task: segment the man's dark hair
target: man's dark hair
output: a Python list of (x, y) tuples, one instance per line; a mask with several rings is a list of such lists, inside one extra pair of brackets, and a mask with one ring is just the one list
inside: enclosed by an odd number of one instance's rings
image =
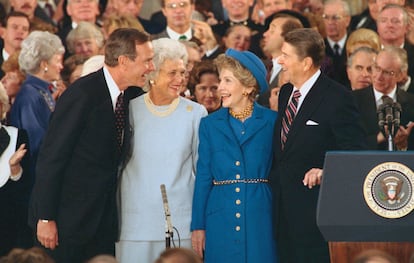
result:
[(284, 38), (285, 42), (289, 44), (294, 47), (299, 58), (303, 59), (309, 57), (312, 59), (314, 66), (318, 67), (320, 66), (325, 55), (325, 46), (324, 41), (321, 35), (317, 31), (313, 29), (304, 28), (302, 29), (296, 29), (289, 32), (285, 34)]
[(105, 48), (105, 62), (108, 66), (113, 67), (118, 65), (118, 60), (119, 56), (123, 55), (128, 57), (133, 60), (137, 57), (136, 49), (136, 45), (140, 45), (146, 42), (150, 41), (150, 35), (145, 32), (142, 32), (132, 28), (120, 28), (111, 33), (107, 41)]
[[(28, 16), (22, 12), (16, 11), (12, 11), (8, 14), (7, 14), (3, 21), (4, 28), (5, 27), (7, 27), (7, 24), (10, 17), (22, 17), (27, 19), (29, 25), (30, 27), (30, 20)], [(30, 31), (30, 28), (29, 29)]]

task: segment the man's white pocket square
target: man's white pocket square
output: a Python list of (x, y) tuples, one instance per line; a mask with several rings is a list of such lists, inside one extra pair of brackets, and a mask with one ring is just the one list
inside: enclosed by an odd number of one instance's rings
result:
[(312, 120), (308, 120), (306, 123), (306, 125), (312, 126), (316, 126), (320, 124)]

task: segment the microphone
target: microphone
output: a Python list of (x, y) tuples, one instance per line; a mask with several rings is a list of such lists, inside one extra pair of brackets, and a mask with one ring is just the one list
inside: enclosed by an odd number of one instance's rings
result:
[(384, 128), (385, 123), (384, 108), (384, 104), (380, 104), (382, 105), (379, 105), (377, 112), (378, 120), (378, 124), (380, 128), (380, 130), (383, 130)]
[(393, 104), (394, 121), (395, 130), (399, 130), (398, 129), (401, 123), (401, 115), (402, 109), (401, 105), (397, 102), (396, 102), (394, 103)]
[(170, 245), (170, 239), (173, 235), (173, 227), (171, 221), (171, 216), (169, 208), (167, 196), (166, 189), (164, 184), (161, 184), (160, 187), (162, 196), (163, 204), (165, 215), (166, 227), (165, 225), (166, 237), (166, 247), (168, 248), (172, 247)]
[(394, 104), (393, 100), (389, 97), (388, 96), (383, 99), (383, 103), (385, 111), (385, 120), (387, 125), (388, 123), (388, 129), (390, 129), (392, 125), (394, 116), (393, 113), (393, 104)]

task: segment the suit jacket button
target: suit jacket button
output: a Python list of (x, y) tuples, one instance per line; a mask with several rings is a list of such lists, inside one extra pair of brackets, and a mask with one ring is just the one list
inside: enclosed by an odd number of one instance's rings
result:
[(241, 203), (241, 200), (237, 199), (235, 203), (238, 205), (242, 204)]
[(235, 164), (236, 166), (240, 166), (240, 161), (236, 161)]

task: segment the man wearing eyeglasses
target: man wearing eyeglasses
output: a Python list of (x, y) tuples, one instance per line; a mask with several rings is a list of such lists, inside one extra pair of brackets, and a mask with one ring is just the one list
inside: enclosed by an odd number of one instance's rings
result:
[(325, 51), (327, 56), (330, 60), (332, 67), (328, 74), (333, 79), (346, 86), (350, 85), (346, 72), (346, 57), (345, 46), (348, 35), (347, 30), (350, 23), (350, 10), (349, 5), (346, 1), (340, 0), (330, 0), (324, 4), (323, 20), (325, 25), (326, 34), (325, 43)]
[(219, 47), (211, 27), (205, 22), (196, 20), (192, 20), (192, 14), (195, 8), (194, 4), (195, 0), (162, 0), (161, 3), (162, 7), (162, 11), (167, 21), (167, 26), (162, 32), (152, 35), (152, 39), (166, 38), (170, 38), (175, 40), (186, 41), (194, 40), (194, 42), (202, 44), (205, 51), (203, 58), (213, 59), (223, 52)]
[[(404, 7), (398, 4), (387, 4), (380, 12), (377, 21), (378, 34), (380, 38), (381, 44), (384, 46), (393, 46), (402, 48), (406, 50), (408, 58), (412, 58), (414, 57), (414, 46), (405, 40), (409, 25), (409, 16), (407, 12)], [(413, 59), (409, 59), (408, 62), (408, 77), (406, 74), (404, 80), (398, 81), (405, 86), (410, 86), (410, 82), (414, 82), (414, 63)]]
[(161, 0), (162, 12), (166, 18), (167, 24), (165, 30), (158, 34), (153, 35), (151, 39), (165, 38), (169, 38), (177, 40), (189, 40), (193, 38), (193, 33), (191, 26), (191, 20), (192, 14), (194, 10), (194, 0)]
[(407, 69), (407, 54), (405, 50), (397, 47), (389, 46), (380, 51), (377, 56), (374, 64), (372, 68), (372, 86), (359, 90), (353, 92), (355, 98), (360, 111), (362, 124), (367, 136), (368, 149), (375, 150), (383, 150), (387, 149), (387, 140), (381, 132), (378, 124), (377, 109), (383, 102), (387, 95), (391, 100), (400, 104), (402, 109), (401, 114), (401, 125), (395, 136), (394, 142), (397, 150), (410, 150), (414, 149), (414, 137), (411, 133), (414, 123), (414, 95), (406, 92), (397, 87), (397, 83), (403, 75), (402, 72)]

